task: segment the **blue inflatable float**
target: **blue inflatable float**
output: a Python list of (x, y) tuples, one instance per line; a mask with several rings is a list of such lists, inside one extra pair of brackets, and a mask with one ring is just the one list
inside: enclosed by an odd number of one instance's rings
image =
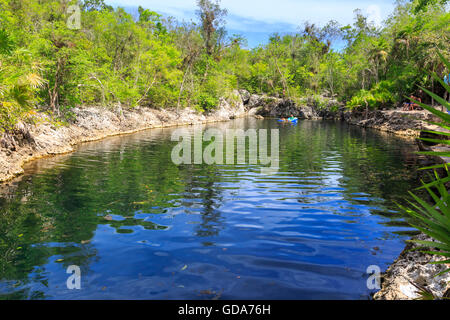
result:
[(298, 118), (295, 118), (291, 119), (284, 119), (286, 120), (279, 119), (278, 122), (286, 122), (290, 123), (295, 124), (298, 122)]

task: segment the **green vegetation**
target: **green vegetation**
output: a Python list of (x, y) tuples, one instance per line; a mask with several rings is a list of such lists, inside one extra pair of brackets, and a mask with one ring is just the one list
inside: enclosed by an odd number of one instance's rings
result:
[[(60, 117), (76, 106), (88, 105), (119, 106), (131, 109), (138, 105), (158, 108), (175, 107), (191, 107), (203, 112), (216, 107), (220, 97), (229, 96), (234, 89), (245, 89), (250, 92), (298, 99), (311, 96), (324, 95), (337, 98), (351, 108), (369, 108), (392, 107), (414, 92), (418, 84), (437, 94), (442, 93), (443, 87), (428, 72), (434, 72), (441, 78), (444, 67), (435, 52), (436, 46), (446, 55), (449, 51), (450, 15), (444, 8), (445, 1), (415, 0), (411, 2), (400, 2), (383, 27), (376, 27), (359, 11), (355, 11), (355, 21), (353, 25), (342, 26), (333, 20), (321, 27), (306, 22), (302, 32), (285, 36), (273, 35), (267, 44), (250, 50), (246, 48), (246, 40), (237, 35), (227, 36), (224, 21), (227, 11), (211, 0), (198, 0), (198, 23), (181, 23), (141, 7), (135, 17), (120, 8), (111, 8), (101, 0), (67, 1), (49, 0), (44, 2), (36, 0), (0, 1), (0, 126), (2, 130), (9, 130), (35, 110), (46, 111)], [(75, 4), (80, 4), (80, 28), (69, 27), (77, 12), (70, 8)], [(340, 43), (346, 44), (339, 50), (334, 49)]]
[[(439, 251), (432, 251), (426, 250), (426, 252), (448, 258), (450, 258), (450, 197), (447, 186), (450, 180), (448, 163), (422, 169), (434, 169), (434, 178), (432, 182), (424, 183), (420, 189), (426, 189), (432, 200), (432, 205), (410, 192), (416, 203), (410, 202), (411, 208), (400, 207), (415, 220), (410, 224), (430, 237), (435, 241), (425, 241), (415, 240), (415, 242), (428, 248), (439, 249)], [(430, 106), (414, 101), (440, 118), (442, 122), (435, 124), (444, 129), (450, 130), (450, 114), (439, 111)], [(421, 138), (422, 140), (445, 145), (450, 145), (450, 140), (446, 139), (450, 134), (449, 132), (427, 131), (426, 132), (435, 134), (442, 139), (426, 138)], [(424, 88), (421, 88), (442, 105), (450, 112), (450, 103)], [(450, 151), (439, 152), (431, 151), (426, 152), (420, 154), (450, 157)], [(450, 91), (450, 87), (434, 74), (432, 76), (444, 86), (448, 93)], [(450, 71), (450, 64), (443, 56), (438, 53), (446, 66)], [(437, 169), (443, 169), (446, 177), (442, 177), (438, 174)], [(450, 264), (450, 259), (438, 262), (434, 264)], [(449, 268), (442, 273), (450, 272)]]

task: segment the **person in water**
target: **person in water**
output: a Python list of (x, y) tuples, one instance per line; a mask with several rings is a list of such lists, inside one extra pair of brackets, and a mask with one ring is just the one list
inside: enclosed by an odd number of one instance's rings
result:
[(290, 121), (294, 121), (296, 119), (291, 113), (291, 116), (287, 119)]

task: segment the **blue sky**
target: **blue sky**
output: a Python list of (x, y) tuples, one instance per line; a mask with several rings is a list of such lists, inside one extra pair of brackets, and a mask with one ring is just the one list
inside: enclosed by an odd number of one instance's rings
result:
[[(332, 18), (342, 24), (352, 24), (355, 9), (361, 9), (375, 23), (379, 25), (387, 18), (394, 8), (394, 0), (343, 0), (339, 1), (325, 0), (308, 1), (304, 0), (221, 0), (221, 6), (228, 9), (227, 28), (229, 34), (241, 34), (247, 38), (250, 47), (254, 47), (261, 43), (265, 43), (269, 35), (275, 32), (284, 33), (296, 32), (305, 20), (322, 26)], [(106, 0), (105, 2), (111, 5), (126, 7), (141, 6), (148, 9), (186, 21), (195, 20), (196, 0)]]

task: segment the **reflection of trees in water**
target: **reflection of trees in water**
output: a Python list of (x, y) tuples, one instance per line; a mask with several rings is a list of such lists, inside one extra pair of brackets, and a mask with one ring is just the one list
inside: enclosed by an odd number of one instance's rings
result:
[(412, 152), (414, 145), (400, 138), (370, 130), (362, 130), (358, 128), (348, 127), (348, 129), (339, 133), (345, 137), (341, 146), (343, 161), (343, 166), (344, 174), (351, 178), (346, 181), (345, 187), (347, 193), (361, 192), (365, 192), (377, 197), (389, 200), (400, 200), (403, 196), (402, 189), (405, 193), (417, 179), (415, 168), (417, 159)]
[[(121, 232), (132, 232), (133, 227), (142, 226), (148, 230), (161, 230), (167, 227), (135, 217), (136, 213), (164, 214), (170, 212), (172, 208), (182, 207), (185, 213), (200, 213), (201, 222), (194, 230), (196, 236), (205, 238), (205, 245), (211, 244), (224, 227), (225, 223), (220, 208), (226, 197), (222, 183), (232, 181), (239, 190), (240, 172), (227, 165), (174, 165), (169, 157), (174, 143), (167, 141), (168, 133), (145, 141), (122, 138), (117, 146), (110, 140), (106, 150), (93, 147), (64, 158), (34, 175), (21, 177), (14, 187), (0, 194), (0, 279), (3, 283), (0, 288), (0, 292), (10, 293), (9, 297), (17, 298), (44, 297), (42, 292), (31, 292), (26, 285), (32, 282), (46, 284), (48, 280), (48, 272), (45, 267), (53, 256), (63, 259), (60, 263), (62, 270), (73, 264), (81, 266), (83, 274), (89, 273), (89, 266), (99, 258), (97, 250), (89, 243), (100, 224), (105, 224)], [(396, 200), (402, 190), (408, 190), (415, 177), (411, 166), (416, 166), (409, 144), (393, 137), (338, 123), (305, 121), (294, 127), (288, 127), (280, 131), (280, 171), (289, 175), (290, 183), (310, 184), (311, 189), (299, 190), (299, 201), (305, 201), (304, 195), (326, 186), (328, 174), (323, 171), (330, 168), (330, 163), (337, 163), (342, 179), (338, 181), (345, 199), (351, 203), (358, 203), (351, 193), (364, 192), (383, 199)], [(276, 122), (258, 122), (258, 127), (267, 129), (280, 127)], [(246, 121), (250, 122), (255, 120), (240, 120), (238, 128), (247, 128)], [(223, 130), (230, 125), (220, 124)], [(116, 220), (112, 215), (122, 216)], [(314, 181), (307, 178), (316, 177)]]
[[(153, 145), (130, 148), (125, 151), (126, 155), (114, 152), (100, 152), (76, 154), (64, 160), (63, 165), (48, 166), (44, 173), (23, 177), (17, 181), (16, 185), (0, 196), (0, 279), (3, 283), (0, 292), (5, 294), (2, 298), (35, 298), (44, 297), (38, 292), (32, 292), (26, 287), (30, 282), (37, 282), (45, 286), (48, 282), (48, 272), (44, 266), (51, 262), (50, 257), (58, 256), (63, 275), (67, 266), (74, 264), (81, 267), (83, 275), (89, 273), (89, 265), (98, 260), (98, 253), (94, 246), (89, 243), (100, 224), (108, 224), (120, 233), (127, 230), (122, 228), (140, 225), (149, 230), (157, 230), (167, 228), (151, 222), (133, 218), (136, 208), (153, 209), (157, 212), (170, 206), (171, 192), (177, 193), (176, 186), (178, 171), (168, 160), (170, 156), (170, 146)], [(108, 220), (104, 217), (108, 212), (124, 216), (123, 220)], [(137, 205), (143, 198), (148, 202), (143, 205)], [(151, 189), (158, 190), (152, 196), (148, 196)]]
[(186, 213), (190, 214), (195, 212), (192, 207), (196, 207), (200, 206), (201, 223), (196, 227), (196, 236), (203, 237), (210, 237), (219, 235), (220, 230), (223, 229), (223, 219), (219, 209), (223, 201), (222, 190), (219, 185), (222, 180), (220, 169), (213, 165), (199, 165), (195, 166), (186, 166), (185, 172), (183, 172), (185, 184), (184, 199), (188, 200), (183, 203)]
[[(88, 273), (89, 265), (96, 260), (97, 251), (92, 245), (88, 244), (75, 243), (70, 240), (70, 235), (66, 233), (61, 233), (64, 228), (60, 228), (61, 221), (54, 219), (41, 213), (16, 204), (13, 204), (3, 208), (0, 218), (0, 279), (6, 287), (0, 291), (0, 299), (22, 299), (31, 298), (36, 299), (45, 298), (43, 292), (26, 287), (31, 283), (38, 283), (48, 287), (49, 279), (49, 274), (44, 266), (51, 262), (50, 257), (57, 256), (61, 260), (61, 273), (64, 274), (67, 267), (74, 264), (80, 266), (84, 274)], [(58, 246), (47, 245), (53, 242), (57, 242)]]
[(220, 230), (223, 229), (222, 218), (219, 210), (217, 210), (221, 204), (221, 194), (219, 189), (215, 188), (215, 181), (209, 180), (204, 187), (204, 191), (201, 194), (203, 209), (201, 213), (202, 222), (197, 229), (196, 235), (202, 237), (209, 237), (213, 236), (218, 235)]
[[(116, 151), (113, 143), (107, 143), (107, 149), (92, 147), (45, 167), (44, 171), (18, 179), (14, 187), (0, 193), (0, 279), (5, 284), (0, 291), (5, 294), (2, 298), (44, 298), (43, 292), (31, 292), (26, 286), (32, 282), (40, 283), (45, 286), (48, 282), (48, 272), (45, 267), (53, 256), (57, 256), (64, 274), (67, 266), (72, 264), (80, 266), (84, 275), (88, 273), (90, 264), (99, 259), (97, 250), (90, 242), (100, 224), (105, 224), (115, 229), (119, 233), (133, 232), (132, 227), (141, 226), (148, 230), (160, 230), (168, 228), (134, 216), (136, 212), (156, 214), (167, 213), (170, 208), (182, 206), (181, 199), (192, 190), (200, 189), (192, 193), (202, 208), (202, 223), (199, 227), (198, 236), (206, 237), (218, 234), (220, 228), (220, 214), (217, 209), (221, 205), (220, 190), (215, 188), (215, 182), (219, 180), (218, 169), (213, 166), (205, 166), (195, 167), (194, 171), (188, 166), (175, 166), (170, 159), (171, 151), (174, 144), (164, 139), (171, 136), (164, 134), (163, 139), (159, 137), (143, 143), (136, 143), (131, 139), (131, 146), (127, 148), (123, 143), (116, 145)], [(123, 217), (118, 220), (115, 216)]]
[[(417, 178), (416, 169), (418, 165), (418, 157), (414, 153), (415, 147), (414, 142), (380, 132), (348, 125), (340, 122), (307, 121), (299, 123), (297, 130), (289, 128), (280, 132), (281, 147), (280, 154), (280, 172), (290, 172), (290, 178), (298, 177), (297, 183), (307, 185), (299, 191), (299, 202), (305, 204), (327, 201), (326, 197), (320, 197), (323, 188), (330, 187), (328, 178), (333, 175), (333, 187), (343, 188), (339, 192), (349, 204), (365, 205), (368, 203), (358, 200), (354, 193), (365, 193), (372, 199), (378, 198), (383, 200), (379, 211), (372, 210), (373, 213), (387, 215), (388, 211), (397, 209), (394, 201), (402, 202), (404, 195), (411, 185), (417, 184)], [(307, 179), (313, 176), (317, 177), (313, 182)], [(314, 197), (307, 198), (308, 194), (314, 194)], [(399, 224), (394, 219), (392, 225)]]

